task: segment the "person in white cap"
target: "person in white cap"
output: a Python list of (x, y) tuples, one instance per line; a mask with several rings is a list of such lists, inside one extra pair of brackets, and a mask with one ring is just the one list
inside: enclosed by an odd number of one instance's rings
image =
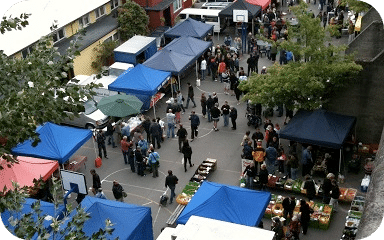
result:
[(263, 66), (261, 72), (261, 74), (266, 74), (267, 72), (267, 67), (265, 66)]

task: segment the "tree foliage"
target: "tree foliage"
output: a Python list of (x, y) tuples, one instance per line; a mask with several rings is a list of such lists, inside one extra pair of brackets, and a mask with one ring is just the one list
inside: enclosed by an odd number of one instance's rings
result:
[(363, 12), (367, 12), (372, 6), (369, 4), (363, 1), (357, 0), (340, 0), (340, 4), (341, 6), (345, 6), (348, 5), (350, 9), (357, 13)]
[(268, 69), (267, 74), (261, 75), (253, 74), (248, 81), (241, 84), (240, 88), (246, 91), (245, 99), (249, 99), (254, 102), (258, 102), (271, 107), (283, 102), (290, 109), (296, 108), (315, 109), (324, 105), (335, 90), (348, 84), (358, 73), (363, 68), (355, 63), (352, 56), (345, 55), (344, 51), (347, 46), (341, 46), (327, 45), (327, 35), (320, 23), (320, 19), (316, 18), (312, 18), (305, 3), (291, 8), (300, 23), (300, 27), (288, 27), (288, 41), (279, 42), (280, 49), (284, 49), (293, 53), (296, 59), (300, 58), (300, 61), (291, 61), (285, 65), (279, 65), (276, 63)]
[(95, 61), (94, 60), (91, 64), (92, 68), (93, 68), (99, 72), (101, 72), (103, 66), (107, 66), (108, 64), (109, 59), (113, 57), (114, 52), (113, 51), (118, 45), (119, 43), (116, 41), (104, 41), (104, 42), (100, 44), (96, 47), (94, 49), (95, 52), (97, 53)]
[(148, 35), (148, 30), (149, 18), (145, 11), (141, 6), (134, 2), (130, 0), (128, 0), (125, 4), (118, 8), (118, 19), (120, 36), (122, 41), (125, 41), (135, 35)]

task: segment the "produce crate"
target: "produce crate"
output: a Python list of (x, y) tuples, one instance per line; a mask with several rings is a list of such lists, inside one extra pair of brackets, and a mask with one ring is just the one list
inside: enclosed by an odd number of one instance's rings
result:
[(363, 212), (350, 210), (348, 212), (348, 217), (354, 218), (361, 219)]
[(323, 230), (327, 230), (329, 228), (330, 224), (330, 216), (322, 216), (321, 218), (320, 216), (318, 228)]
[(352, 202), (354, 199), (356, 195), (357, 191), (357, 190), (352, 188), (348, 188), (348, 189), (345, 195), (345, 201), (350, 202)]
[(271, 188), (275, 188), (276, 186), (276, 182), (277, 182), (279, 178), (278, 176), (270, 175), (268, 177), (268, 181), (267, 186)]
[(299, 179), (297, 179), (294, 183), (292, 187), (292, 191), (297, 193), (301, 193), (301, 191), (302, 181)]
[(309, 223), (309, 227), (314, 228), (319, 228), (319, 223), (318, 219), (315, 219), (311, 218)]
[(272, 210), (273, 204), (270, 203), (267, 207), (265, 211), (264, 217), (268, 219), (271, 219), (272, 217)]
[(288, 191), (292, 191), (293, 183), (294, 185), (294, 180), (290, 179), (289, 179), (285, 182), (284, 187), (284, 189)]
[(282, 204), (278, 203), (276, 204), (272, 207), (272, 214), (273, 218), (275, 216), (282, 217), (283, 215), (283, 208)]

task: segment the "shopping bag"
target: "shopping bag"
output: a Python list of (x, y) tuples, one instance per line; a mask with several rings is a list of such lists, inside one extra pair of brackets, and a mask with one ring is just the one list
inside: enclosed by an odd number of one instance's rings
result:
[(181, 162), (183, 165), (185, 160), (184, 159), (184, 156), (181, 161)]
[(318, 7), (319, 11), (321, 8), (321, 4), (319, 4)]
[(126, 198), (128, 196), (126, 192), (124, 190), (122, 193), (124, 198)]
[(199, 132), (197, 128), (195, 132), (196, 138), (198, 136), (198, 132)]
[(102, 159), (99, 157), (98, 156), (95, 160), (95, 167), (98, 168), (102, 166)]
[(201, 83), (200, 79), (197, 79), (196, 82), (196, 86), (200, 86), (201, 84)]

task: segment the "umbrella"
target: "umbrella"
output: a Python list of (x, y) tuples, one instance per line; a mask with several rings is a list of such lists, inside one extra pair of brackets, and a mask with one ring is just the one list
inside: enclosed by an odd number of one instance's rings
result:
[(97, 106), (105, 115), (117, 117), (123, 117), (128, 116), (134, 114), (140, 113), (140, 110), (143, 104), (136, 96), (130, 95), (126, 95), (118, 94), (112, 96), (104, 97), (97, 105)]

